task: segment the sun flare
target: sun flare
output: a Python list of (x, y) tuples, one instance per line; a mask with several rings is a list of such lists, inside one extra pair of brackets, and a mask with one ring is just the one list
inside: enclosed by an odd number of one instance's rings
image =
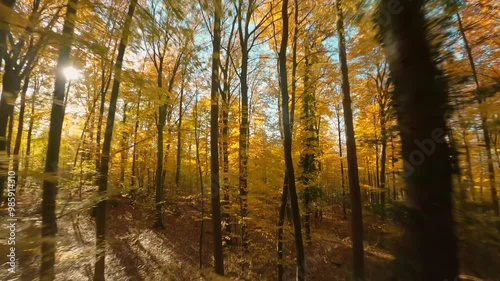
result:
[(71, 80), (75, 80), (80, 78), (81, 77), (81, 73), (80, 70), (77, 69), (72, 66), (68, 66), (63, 69), (63, 74), (65, 75), (66, 79)]

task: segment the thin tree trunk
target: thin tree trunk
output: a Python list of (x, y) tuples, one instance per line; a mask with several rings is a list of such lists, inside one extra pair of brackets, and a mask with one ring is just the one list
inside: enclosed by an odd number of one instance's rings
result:
[[(486, 206), (484, 200), (483, 185), (484, 175), (484, 171), (482, 166), (483, 160), (482, 153), (483, 152), (479, 151), (479, 155), (480, 171), (479, 185), (480, 189), (480, 196), (481, 210), (484, 214), (487, 210), (486, 209)], [(477, 137), (478, 143), (480, 140), (479, 134), (478, 133)]]
[(30, 112), (30, 119), (28, 127), (27, 140), (26, 147), (25, 160), (23, 178), (23, 183), (19, 185), (23, 188), (26, 182), (30, 164), (31, 148), (32, 135), (34, 123), (35, 104), (39, 88), (39, 85), (38, 80), (35, 80), (35, 85), (32, 97)]
[(132, 162), (131, 177), (131, 187), (134, 191), (136, 188), (137, 166), (137, 141), (139, 125), (140, 106), (142, 91), (141, 89), (138, 94), (138, 100), (136, 108), (136, 114), (135, 118), (136, 118), (134, 130), (134, 136), (133, 157)]
[(131, 0), (129, 5), (126, 19), (123, 28), (114, 69), (114, 77), (110, 99), (109, 109), (107, 118), (99, 170), (99, 192), (100, 200), (97, 204), (96, 221), (96, 258), (94, 276), (94, 281), (105, 281), (105, 249), (106, 209), (106, 203), (109, 167), (112, 136), (114, 125), (116, 109), (119, 91), (120, 86), (123, 60), (130, 32), (130, 27), (133, 15), (137, 4), (137, 0)]
[(125, 173), (127, 164), (128, 140), (128, 133), (126, 128), (127, 116), (127, 105), (128, 105), (125, 101), (123, 109), (123, 115), (122, 124), (123, 128), (122, 135), (122, 141), (121, 145), (122, 149), (121, 153), (120, 174), (120, 183), (122, 184), (122, 188), (124, 187), (125, 183)]
[[(278, 251), (278, 276), (279, 280), (282, 280), (284, 271), (283, 268), (283, 227), (285, 216), (291, 218), (290, 206), (288, 204), (288, 180), (285, 167), (284, 183), (283, 186), (278, 224), (278, 239), (277, 243)], [(294, 0), (294, 26), (292, 48), (292, 63), (291, 86), (291, 98), (290, 121), (290, 130), (293, 135), (293, 131), (295, 116), (296, 92), (296, 74), (298, 62), (297, 61), (297, 42), (299, 27), (298, 18), (299, 4), (298, 0)], [(278, 96), (278, 109), (281, 139), (284, 140), (282, 114), (281, 96)], [(278, 60), (277, 65), (277, 72), (280, 73), (280, 65)], [(279, 83), (280, 89), (283, 87), (280, 79)], [(284, 212), (281, 212), (282, 208)]]
[(381, 192), (380, 194), (381, 198), (380, 207), (380, 211), (381, 219), (384, 220), (385, 218), (385, 193), (387, 188), (386, 185), (386, 176), (387, 142), (387, 133), (385, 116), (385, 112), (383, 110), (380, 117), (381, 135), (381, 145), (382, 147), (380, 159), (380, 186)]
[(495, 151), (495, 155), (497, 159), (497, 165), (500, 169), (500, 153), (498, 153), (498, 149), (497, 145), (498, 141), (498, 131), (495, 131), (494, 133), (494, 137), (493, 137), (491, 142), (493, 143), (493, 151)]
[(201, 199), (201, 211), (200, 209), (201, 215), (200, 233), (199, 240), (199, 264), (200, 270), (203, 266), (203, 258), (202, 254), (203, 250), (203, 245), (204, 223), (204, 191), (203, 176), (201, 166), (200, 156), (199, 149), (199, 144), (198, 121), (198, 94), (196, 91), (195, 101), (195, 105), (194, 112), (195, 110), (194, 123), (194, 128), (196, 152), (196, 159), (198, 175), (199, 179)]
[(396, 201), (397, 199), (396, 185), (395, 166), (395, 152), (394, 154), (395, 149), (393, 137), (392, 133), (390, 137), (391, 141), (391, 155), (392, 161), (391, 159), (392, 170), (393, 194), (393, 201)]
[(48, 144), (44, 173), (51, 178), (43, 180), (42, 207), (42, 224), (41, 235), (42, 239), (41, 254), (40, 281), (44, 281), (55, 280), (55, 275), (54, 267), (55, 263), (56, 243), (55, 235), (57, 231), (56, 216), (56, 199), (59, 180), (57, 175), (62, 128), (64, 117), (64, 110), (63, 105), (66, 81), (65, 77), (61, 70), (69, 63), (75, 23), (78, 0), (68, 0), (62, 35), (68, 43), (61, 45), (58, 56), (52, 106), (51, 113)]
[(214, 239), (214, 258), (215, 274), (224, 275), (224, 267), (222, 241), (221, 219), (220, 196), (219, 167), (219, 160), (218, 156), (219, 152), (218, 143), (219, 135), (218, 123), (219, 111), (219, 97), (220, 77), (219, 73), (221, 44), (221, 28), (222, 6), (221, 0), (214, 0), (214, 32), (212, 58), (211, 94), (210, 141), (210, 152), (211, 156), (210, 160), (211, 180), (212, 219)]
[[(21, 93), (21, 101), (19, 112), (18, 124), (16, 137), (13, 154), (13, 170), (15, 173), (15, 179), (16, 183), (20, 183), (19, 178), (19, 172), (20, 156), (19, 154), (21, 145), (23, 129), (26, 103), (26, 95), (30, 79), (30, 75), (26, 75)], [(23, 185), (19, 185), (20, 187)]]
[[(181, 84), (180, 98), (179, 103), (179, 116), (177, 130), (177, 143), (176, 168), (175, 181), (177, 188), (179, 188), (180, 182), (181, 167), (182, 147), (182, 127), (183, 109), (184, 87), (184, 80)], [(184, 74), (182, 78), (183, 79), (185, 79)]]
[(12, 111), (9, 116), (8, 128), (7, 141), (7, 145), (6, 149), (7, 151), (7, 155), (9, 158), (9, 160), (11, 155), (12, 155), (11, 143), (12, 144), (14, 121), (14, 112)]
[[(97, 173), (99, 173), (101, 162), (100, 164), (101, 158), (101, 146), (102, 126), (104, 115), (106, 97), (109, 87), (111, 81), (113, 66), (113, 59), (111, 59), (110, 66), (109, 74), (106, 78), (105, 62), (103, 61), (107, 58), (102, 58), (103, 62), (102, 63), (101, 77), (100, 96), (100, 103), (98, 119), (96, 137), (96, 167)], [(115, 53), (116, 49), (116, 43), (111, 56), (113, 57)]]
[[(223, 189), (222, 211), (222, 215), (224, 222), (226, 235), (229, 236), (228, 243), (231, 243), (231, 234), (232, 230), (230, 216), (230, 198), (229, 191), (230, 187), (229, 176), (229, 145), (228, 141), (229, 133), (229, 120), (230, 84), (228, 76), (228, 64), (230, 60), (229, 55), (230, 47), (230, 43), (228, 43), (227, 51), (226, 62), (224, 70), (224, 83), (223, 90), (221, 94), (222, 100), (222, 146), (223, 178), (223, 184), (222, 191)], [(233, 26), (234, 29), (234, 23)]]
[(282, 281), (284, 276), (283, 244), (284, 240), (284, 234), (283, 236), (284, 231), (283, 226), (284, 228), (284, 224), (286, 209), (286, 203), (288, 199), (288, 179), (285, 172), (283, 187), (279, 212), (278, 228), (277, 239), (278, 265), (278, 281)]
[(458, 152), (456, 140), (451, 131), (448, 131), (447, 135), (449, 140), (450, 148), (450, 159), (452, 170), (452, 174), (456, 174), (458, 178), (458, 186), (459, 192), (458, 196), (459, 202), (459, 208), (462, 212), (465, 217), (469, 216), (466, 212), (467, 196), (467, 192), (466, 187), (462, 181), (461, 176), (461, 170), (458, 157), (459, 152)]
[(283, 127), (284, 135), (284, 154), (288, 186), (292, 208), (292, 214), (294, 227), (297, 258), (297, 280), (301, 281), (305, 279), (305, 266), (303, 245), (300, 221), (300, 216), (299, 207), (295, 183), (295, 178), (292, 155), (292, 136), (288, 104), (289, 100), (287, 85), (287, 78), (286, 57), (288, 38), (288, 0), (283, 0), (281, 13), (283, 22), (282, 39), (279, 54), (279, 69), (282, 100)]
[(497, 147), (498, 139), (498, 131), (495, 131), (493, 136), (492, 137), (493, 149), (495, 153), (497, 164), (497, 165), (500, 169), (500, 156), (499, 151)]
[(468, 186), (472, 196), (472, 200), (474, 200), (474, 180), (472, 172), (472, 163), (471, 159), (470, 146), (467, 137), (465, 127), (462, 131), (462, 135), (464, 143), (466, 158), (466, 172), (468, 180), (469, 185)]
[[(238, 155), (239, 161), (239, 188), (240, 210), (240, 220), (241, 242), (244, 249), (248, 249), (247, 226), (248, 204), (247, 198), (248, 196), (248, 157), (249, 135), (249, 108), (248, 85), (248, 71), (249, 49), (248, 44), (249, 38), (248, 25), (249, 21), (247, 17), (250, 16), (251, 6), (248, 9), (244, 19), (242, 15), (243, 1), (239, 0), (239, 6), (237, 11), (238, 15), (238, 33), (240, 38), (241, 56), (241, 71), (240, 75), (241, 101), (241, 109), (240, 107), (241, 120), (239, 130), (239, 151)], [(245, 21), (245, 25), (243, 25), (243, 21)]]
[[(163, 180), (164, 172), (163, 174), (164, 154), (163, 152), (164, 148), (164, 129), (166, 121), (166, 114), (167, 106), (164, 102), (158, 109), (157, 137), (157, 159), (155, 181), (155, 219), (153, 224), (153, 228), (159, 229), (163, 229), (164, 227), (162, 220), (162, 209), (164, 196), (163, 193)], [(159, 66), (157, 69), (157, 85), (160, 90), (163, 86), (163, 57), (159, 57)]]
[[(277, 236), (277, 246), (278, 260), (277, 264), (278, 270), (278, 281), (283, 281), (284, 274), (283, 245), (284, 235), (283, 237), (284, 229), (284, 220), (285, 220), (288, 196), (288, 180), (287, 175), (285, 169), (284, 179), (280, 204), (279, 212)], [(278, 96), (278, 119), (280, 131), (280, 135), (282, 142), (284, 138), (283, 129), (281, 103), (281, 98), (282, 97)], [(279, 61), (277, 65), (279, 70)]]
[(228, 243), (232, 243), (232, 229), (230, 215), (230, 199), (229, 160), (229, 115), (231, 95), (230, 90), (230, 75), (229, 77), (230, 70), (231, 54), (234, 32), (238, 16), (235, 16), (232, 22), (231, 29), (228, 35), (229, 35), (226, 48), (226, 59), (221, 71), (224, 77), (223, 84), (223, 88), (221, 93), (222, 103), (222, 151), (221, 155), (223, 164), (223, 184), (222, 188), (223, 192), (223, 199), (221, 203), (222, 209), (222, 216), (224, 221), (226, 237), (229, 236)]
[(344, 169), (343, 159), (342, 144), (341, 132), (340, 113), (340, 108), (336, 107), (337, 122), (338, 138), (339, 151), (340, 165), (341, 178), (342, 194), (342, 201), (343, 217), (345, 221), (347, 219), (346, 206), (346, 196), (345, 192), (346, 190), (345, 186)]
[(344, 120), (346, 131), (346, 136), (348, 167), (351, 207), (351, 224), (353, 256), (353, 277), (355, 281), (364, 280), (364, 262), (363, 239), (363, 233), (362, 214), (359, 182), (355, 140), (353, 120), (351, 105), (350, 88), (348, 73), (346, 46), (345, 40), (343, 16), (342, 5), (340, 0), (336, 1), (337, 19), (337, 23), (339, 51), (339, 58), (342, 75), (343, 109), (344, 115)]

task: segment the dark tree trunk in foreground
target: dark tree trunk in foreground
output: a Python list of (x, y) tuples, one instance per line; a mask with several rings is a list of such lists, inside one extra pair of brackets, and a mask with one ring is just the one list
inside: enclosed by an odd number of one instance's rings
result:
[(120, 41), (117, 58), (114, 68), (114, 77), (105, 131), (99, 170), (99, 192), (100, 200), (97, 205), (96, 220), (96, 258), (94, 276), (94, 281), (101, 281), (105, 280), (104, 274), (105, 270), (105, 239), (106, 217), (106, 197), (110, 156), (111, 143), (118, 97), (120, 84), (123, 60), (130, 32), (130, 27), (135, 8), (137, 4), (137, 0), (131, 0), (122, 32), (122, 37)]
[(361, 206), (360, 190), (358, 174), (357, 159), (353, 120), (351, 105), (350, 88), (348, 75), (347, 58), (345, 40), (342, 5), (340, 0), (336, 1), (337, 18), (337, 22), (339, 49), (339, 58), (342, 75), (343, 110), (346, 133), (347, 158), (348, 166), (348, 172), (351, 207), (351, 226), (353, 254), (353, 277), (355, 281), (364, 280), (364, 262), (363, 239), (362, 211)]
[[(432, 52), (426, 29), (427, 24), (424, 17), (424, 0), (408, 0), (402, 1), (397, 13), (391, 13), (390, 22), (383, 22), (384, 14), (394, 8), (391, 0), (381, 0), (379, 10), (380, 33), (388, 60), (394, 85), (394, 98), (402, 144), (402, 156), (404, 160), (404, 177), (406, 184), (406, 208), (408, 217), (406, 219), (405, 247), (409, 250), (400, 260), (409, 261), (405, 268), (399, 268), (397, 273), (405, 273), (406, 280), (422, 280), (431, 281), (458, 280), (457, 248), (452, 213), (452, 194), (451, 167), (449, 159), (450, 153), (445, 137), (447, 131), (445, 119), (447, 100), (447, 85), (432, 56)], [(399, 279), (400, 275), (394, 277)]]
[(55, 235), (57, 231), (56, 218), (56, 198), (58, 186), (58, 179), (57, 175), (62, 128), (64, 117), (64, 110), (63, 105), (66, 83), (66, 79), (63, 73), (63, 68), (69, 65), (70, 61), (71, 45), (73, 40), (74, 28), (76, 17), (76, 11), (78, 0), (69, 0), (67, 6), (63, 29), (62, 33), (63, 43), (60, 48), (57, 63), (54, 91), (50, 122), (49, 135), (45, 165), (45, 173), (48, 178), (43, 181), (42, 208), (42, 226), (41, 233), (42, 239), (40, 281), (55, 280), (55, 274), (54, 267), (55, 263), (56, 241)]
[(288, 189), (291, 201), (293, 222), (294, 228), (297, 259), (297, 280), (305, 280), (305, 268), (303, 244), (301, 231), (299, 207), (295, 183), (295, 178), (292, 155), (292, 137), (288, 104), (289, 103), (286, 61), (286, 55), (288, 36), (288, 0), (283, 0), (282, 7), (282, 18), (283, 24), (282, 39), (279, 54), (279, 67), (280, 81), (282, 96), (283, 134), (284, 132), (284, 154), (286, 170), (286, 177), (288, 180)]
[(221, 0), (214, 0), (214, 35), (213, 42), (212, 65), (211, 88), (211, 104), (210, 151), (211, 189), (212, 217), (214, 240), (214, 258), (215, 272), (220, 275), (224, 275), (221, 221), (220, 198), (219, 166), (218, 147), (219, 133), (218, 124), (219, 110), (218, 105), (220, 82), (219, 70), (220, 62), (221, 38), (221, 25), (222, 5)]

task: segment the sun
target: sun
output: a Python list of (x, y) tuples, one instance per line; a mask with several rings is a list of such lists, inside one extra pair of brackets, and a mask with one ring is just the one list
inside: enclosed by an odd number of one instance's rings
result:
[(71, 80), (75, 80), (80, 78), (81, 77), (81, 73), (80, 70), (77, 69), (72, 66), (68, 66), (63, 69), (63, 73), (66, 78), (66, 79)]

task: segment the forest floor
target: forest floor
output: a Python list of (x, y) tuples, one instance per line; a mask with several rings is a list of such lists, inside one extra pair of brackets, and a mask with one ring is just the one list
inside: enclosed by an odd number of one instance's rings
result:
[[(203, 222), (203, 247), (200, 251), (200, 197), (188, 196), (176, 201), (175, 205), (168, 205), (163, 219), (165, 230), (152, 230), (153, 212), (127, 198), (123, 198), (109, 202), (107, 222), (106, 280), (145, 280), (226, 280), (212, 275), (212, 225), (209, 216), (209, 203), (205, 209), (205, 218)], [(333, 214), (341, 214), (340, 207), (329, 211), (325, 210), (323, 220), (312, 222), (312, 241), (310, 245), (305, 244), (307, 279), (321, 281), (349, 280), (351, 264), (350, 231), (349, 221), (333, 218)], [(68, 207), (58, 220), (56, 275), (56, 280), (92, 280), (95, 243), (95, 230), (94, 221), (88, 209), (78, 210)], [(263, 215), (253, 217), (249, 222), (249, 250), (244, 252), (240, 246), (225, 246), (225, 264), (226, 276), (228, 280), (276, 280), (277, 272), (276, 266), (277, 262), (275, 241), (274, 220)], [(36, 280), (38, 275), (40, 255), (40, 237), (39, 198), (33, 193), (19, 198), (17, 208), (22, 219), (17, 223), (16, 238), (16, 251), (18, 262), (17, 279), (7, 273), (7, 264), (3, 262), (0, 272), (0, 280)], [(390, 280), (394, 256), (388, 250), (390, 242), (400, 234), (394, 227), (369, 216), (365, 216), (365, 279), (375, 281)], [(285, 226), (285, 280), (294, 280), (295, 271), (293, 233), (291, 225), (287, 222)], [(5, 238), (8, 234), (6, 228), (2, 226), (1, 233), (0, 253), (7, 253), (8, 247)], [(500, 280), (474, 278), (470, 276), (467, 280)], [(6, 213), (4, 207), (1, 211), (2, 218)], [(200, 270), (200, 252), (202, 265)], [(68, 202), (72, 205), (79, 202)], [(7, 223), (2, 219), (2, 225)]]

